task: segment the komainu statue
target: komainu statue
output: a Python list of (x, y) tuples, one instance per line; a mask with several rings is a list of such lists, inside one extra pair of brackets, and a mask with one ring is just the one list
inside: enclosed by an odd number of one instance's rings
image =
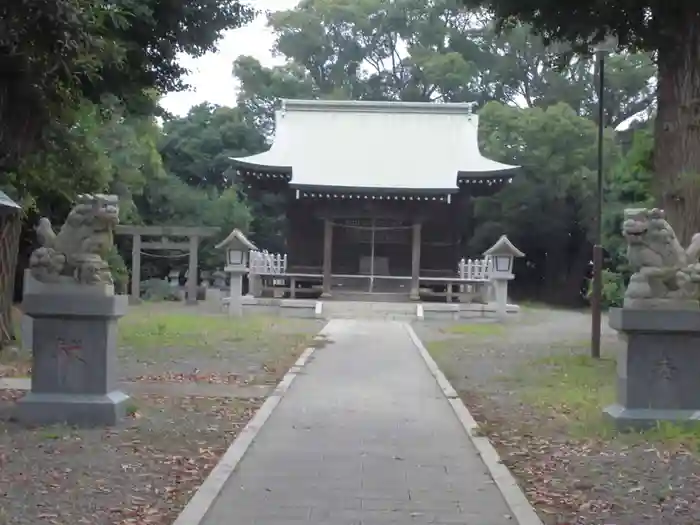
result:
[(633, 272), (626, 291), (624, 302), (624, 307), (637, 308), (699, 309), (700, 277), (700, 234), (695, 234), (688, 248), (684, 249), (679, 242), (673, 229), (666, 220), (664, 210), (656, 209), (625, 209), (622, 232), (627, 242), (627, 258)]
[(100, 284), (113, 284), (112, 276), (107, 263), (103, 257), (113, 245), (113, 231), (119, 220), (119, 211), (118, 196), (98, 194), (96, 195), (80, 195), (58, 234), (54, 232), (50, 221), (46, 218), (41, 218), (36, 229), (39, 241), (41, 246), (31, 254), (29, 264), (31, 275), (39, 281), (47, 283), (71, 282), (89, 285)]

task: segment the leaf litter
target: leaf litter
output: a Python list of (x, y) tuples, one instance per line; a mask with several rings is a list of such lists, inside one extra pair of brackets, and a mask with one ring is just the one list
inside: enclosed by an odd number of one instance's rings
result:
[[(627, 436), (612, 432), (600, 424), (602, 406), (594, 406), (592, 413), (581, 414), (582, 409), (590, 400), (569, 399), (570, 378), (555, 374), (549, 377), (543, 372), (545, 359), (557, 363), (561, 352), (585, 356), (590, 319), (586, 314), (557, 310), (542, 310), (525, 314), (502, 334), (483, 337), (453, 336), (449, 327), (423, 325), (416, 327), (418, 333), (499, 453), (503, 462), (513, 473), (545, 525), (695, 525), (700, 522), (700, 462), (698, 458), (700, 435), (666, 432)], [(607, 330), (604, 341), (605, 349), (613, 358), (621, 343)], [(612, 373), (599, 386), (606, 389), (615, 380)], [(546, 387), (549, 394), (538, 403), (537, 394)], [(546, 385), (553, 378), (563, 382)]]
[[(205, 388), (199, 396), (191, 387), (178, 396), (177, 385), (187, 383), (232, 386), (255, 384), (276, 384), (319, 329), (319, 322), (295, 323), (293, 328), (263, 321), (260, 333), (249, 333), (246, 341), (210, 341), (208, 345), (217, 347), (217, 353), (197, 352), (196, 348), (177, 348), (172, 352), (142, 347), (136, 351), (126, 348), (119, 350), (124, 379), (173, 385), (164, 395), (132, 394), (127, 418), (120, 426), (106, 429), (77, 429), (62, 425), (28, 429), (14, 422), (12, 417), (16, 402), (24, 393), (16, 390), (0, 390), (0, 525), (80, 525), (163, 525), (172, 523), (228, 447), (265, 400), (259, 397), (244, 398), (211, 396)], [(14, 368), (4, 367), (5, 375), (21, 375), (29, 369), (26, 362)], [(204, 336), (216, 338), (217, 334), (210, 331)], [(158, 342), (154, 337), (149, 344)]]

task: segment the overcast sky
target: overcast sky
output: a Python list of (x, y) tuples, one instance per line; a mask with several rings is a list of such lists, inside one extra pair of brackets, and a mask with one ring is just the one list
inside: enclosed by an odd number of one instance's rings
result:
[[(235, 104), (237, 84), (232, 74), (232, 66), (236, 58), (242, 55), (253, 56), (268, 66), (281, 63), (281, 59), (273, 57), (270, 51), (274, 40), (271, 31), (266, 27), (267, 19), (264, 12), (252, 23), (242, 28), (228, 32), (219, 44), (218, 53), (210, 53), (196, 60), (186, 56), (180, 61), (190, 72), (187, 81), (192, 87), (191, 91), (167, 94), (161, 102), (165, 109), (177, 115), (184, 116), (192, 106), (205, 102), (231, 106)], [(261, 11), (275, 11), (289, 9), (297, 5), (300, 0), (254, 0), (254, 6)]]

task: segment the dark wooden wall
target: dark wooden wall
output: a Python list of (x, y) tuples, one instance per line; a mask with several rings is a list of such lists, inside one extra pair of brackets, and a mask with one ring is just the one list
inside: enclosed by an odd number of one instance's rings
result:
[(360, 257), (371, 255), (371, 231), (344, 226), (369, 226), (374, 218), (378, 227), (391, 227), (396, 229), (378, 230), (375, 234), (375, 257), (389, 257), (389, 274), (411, 276), (411, 261), (412, 223), (417, 220), (423, 223), (422, 231), (421, 270), (450, 272), (454, 271), (461, 256), (463, 239), (462, 227), (471, 220), (464, 216), (465, 206), (463, 202), (467, 195), (453, 195), (452, 203), (436, 201), (411, 201), (343, 199), (318, 199), (304, 198), (291, 200), (288, 212), (288, 237), (287, 241), (290, 268), (302, 271), (314, 268), (319, 271), (322, 266), (323, 250), (323, 222), (326, 217), (335, 222), (333, 242), (333, 274), (357, 274), (360, 270)]

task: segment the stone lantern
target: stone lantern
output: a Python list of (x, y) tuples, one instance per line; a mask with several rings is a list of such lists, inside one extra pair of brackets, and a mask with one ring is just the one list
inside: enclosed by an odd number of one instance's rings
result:
[(507, 310), (508, 282), (514, 278), (513, 269), (514, 258), (524, 257), (526, 255), (513, 245), (506, 235), (502, 235), (494, 245), (483, 253), (490, 262), (490, 279), (493, 283), (498, 316), (505, 319)]
[(228, 311), (230, 315), (239, 316), (242, 314), (242, 281), (243, 275), (248, 273), (248, 265), (250, 252), (258, 249), (239, 229), (233, 229), (231, 233), (222, 241), (216, 245), (216, 249), (222, 249), (226, 250), (226, 265), (224, 270), (230, 274), (230, 295), (228, 305)]

